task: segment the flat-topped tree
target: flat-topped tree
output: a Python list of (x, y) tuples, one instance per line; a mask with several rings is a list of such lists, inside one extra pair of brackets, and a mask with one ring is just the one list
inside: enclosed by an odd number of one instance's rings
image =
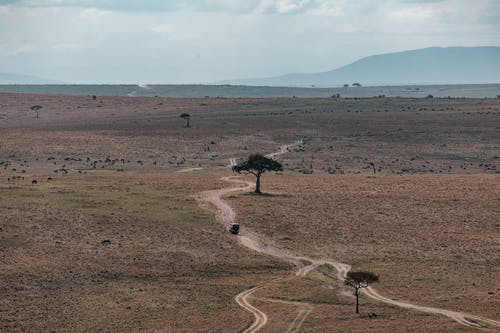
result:
[(190, 126), (190, 114), (188, 113), (183, 113), (179, 116), (182, 118), (186, 120), (186, 125), (185, 127), (189, 128)]
[(268, 171), (283, 171), (283, 167), (281, 163), (272, 159), (257, 153), (250, 155), (248, 159), (232, 167), (233, 172), (248, 174), (253, 174), (256, 178), (256, 182), (255, 193), (261, 193), (260, 186), (260, 178), (262, 174)]
[(359, 294), (361, 289), (366, 288), (372, 283), (380, 281), (377, 275), (373, 273), (365, 271), (351, 271), (347, 273), (344, 283), (354, 289), (354, 294), (356, 297), (356, 314), (359, 314)]
[(34, 105), (29, 108), (36, 113), (36, 118), (39, 118), (39, 111), (44, 107), (40, 105)]

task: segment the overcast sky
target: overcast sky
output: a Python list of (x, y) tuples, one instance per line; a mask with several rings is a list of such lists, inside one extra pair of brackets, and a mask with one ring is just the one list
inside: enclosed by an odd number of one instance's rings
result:
[(232, 78), (260, 77), (299, 72), (316, 72), (334, 69), (369, 55), (434, 46), (476, 46), (500, 44), (500, 0), (238, 0), (0, 0), (0, 72), (36, 75), (76, 83), (203, 83)]

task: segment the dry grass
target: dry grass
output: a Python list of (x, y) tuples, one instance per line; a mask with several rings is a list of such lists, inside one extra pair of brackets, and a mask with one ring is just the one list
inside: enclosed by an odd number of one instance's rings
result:
[(285, 174), (265, 177), (264, 186), (272, 195), (265, 196), (241, 195), (228, 198), (229, 202), (236, 207), (239, 223), (268, 238), (278, 246), (292, 253), (308, 255), (319, 258), (331, 258), (351, 264), (356, 268), (371, 270), (381, 275), (381, 283), (377, 288), (386, 296), (419, 304), (482, 315), (498, 320), (498, 304), (500, 264), (499, 252), (500, 244), (499, 222), (500, 218), (500, 177), (496, 175), (422, 175), (402, 176), (380, 175), (375, 177), (364, 175), (338, 176), (316, 175), (304, 176)]
[(0, 224), (3, 230), (0, 234), (0, 255), (2, 263), (0, 298), (1, 331), (136, 331), (145, 329), (182, 332), (201, 331), (233, 332), (243, 329), (252, 318), (231, 301), (234, 295), (271, 275), (280, 275), (288, 266), (257, 255), (238, 246), (214, 219), (211, 213), (200, 208), (192, 196), (200, 191), (221, 186), (217, 175), (123, 175), (110, 173), (81, 176), (70, 176), (61, 181), (35, 185), (23, 184), (12, 185), (5, 181), (0, 181)]
[[(267, 196), (240, 195), (229, 198), (244, 228), (250, 228), (293, 254), (338, 259), (381, 274), (380, 292), (390, 297), (498, 318), (499, 270), (499, 132), (500, 99), (407, 99), (403, 98), (349, 99), (225, 99), (217, 98), (195, 99), (100, 97), (16, 94), (0, 94), (0, 261), (0, 331), (113, 331), (232, 332), (244, 329), (253, 319), (231, 299), (242, 290), (272, 280), (290, 278), (290, 266), (243, 249), (216, 223), (210, 210), (200, 208), (192, 196), (200, 191), (228, 186), (217, 180), (228, 172), (229, 157), (243, 158), (252, 152), (274, 152), (279, 145), (304, 139), (299, 149), (279, 157), (287, 171), (284, 175), (264, 176), (263, 190), (274, 194)], [(304, 279), (294, 278), (270, 285), (257, 293), (255, 301), (273, 320), (264, 330), (281, 332), (297, 314), (298, 308), (275, 300), (317, 303), (302, 331), (439, 332), (475, 331), (438, 316), (429, 316), (388, 307), (363, 299), (362, 317), (352, 315), (353, 300), (342, 293), (344, 288), (315, 274)], [(193, 128), (186, 129), (180, 113), (190, 112)], [(196, 166), (205, 170), (183, 175), (171, 172)], [(28, 108), (36, 103), (44, 106), (37, 120)], [(376, 319), (365, 318), (368, 310), (381, 315)], [(376, 164), (376, 176), (368, 167), (369, 162)]]
[[(396, 98), (332, 99), (288, 99), (284, 98), (238, 99), (205, 98), (199, 99), (100, 97), (95, 101), (90, 97), (78, 96), (0, 94), (0, 114), (4, 115), (0, 123), (0, 162), (8, 160), (13, 164), (6, 170), (29, 171), (44, 169), (50, 172), (62, 168), (68, 169), (71, 173), (89, 170), (120, 170), (136, 172), (161, 172), (190, 167), (218, 167), (227, 165), (230, 157), (242, 157), (256, 151), (266, 153), (274, 151), (281, 144), (304, 138), (304, 144), (299, 150), (288, 155), (284, 161), (287, 169), (304, 172), (357, 173), (369, 173), (368, 163), (373, 162), (378, 170), (385, 173), (494, 173), (500, 169), (498, 152), (500, 108), (500, 99), (418, 99)], [(35, 119), (29, 107), (34, 104), (44, 105), (39, 119)], [(191, 114), (192, 128), (184, 128), (184, 120), (179, 117), (184, 111)], [(106, 158), (125, 161), (106, 162)]]

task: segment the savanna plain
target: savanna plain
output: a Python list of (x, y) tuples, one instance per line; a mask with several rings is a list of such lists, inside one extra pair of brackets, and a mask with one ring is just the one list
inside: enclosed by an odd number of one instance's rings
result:
[[(464, 325), (444, 315), (421, 312), (382, 303), (361, 294), (361, 314), (355, 314), (353, 292), (338, 279), (332, 266), (319, 265), (305, 275), (295, 274), (301, 267), (247, 248), (218, 221), (216, 208), (201, 198), (208, 191), (240, 186), (221, 178), (232, 175), (231, 160), (242, 161), (252, 153), (268, 154), (279, 151), (282, 145), (294, 144), (282, 154), (274, 157), (284, 165), (284, 172), (263, 174), (261, 196), (248, 190), (231, 192), (222, 198), (232, 207), (243, 232), (255, 233), (262, 242), (291, 255), (347, 263), (354, 269), (375, 272), (381, 281), (373, 286), (380, 294), (393, 300), (469, 314), (499, 322), (500, 314), (500, 99), (426, 98), (200, 98), (116, 97), (1, 93), (0, 100), (0, 331), (11, 332), (139, 332), (242, 332), (254, 323), (254, 315), (238, 305), (236, 295), (259, 286), (246, 300), (268, 317), (260, 332), (499, 332), (500, 327), (492, 324)], [(179, 115), (189, 113), (190, 128)], [(253, 176), (239, 176), (240, 180), (254, 181)], [(41, 105), (38, 114), (31, 107)]]

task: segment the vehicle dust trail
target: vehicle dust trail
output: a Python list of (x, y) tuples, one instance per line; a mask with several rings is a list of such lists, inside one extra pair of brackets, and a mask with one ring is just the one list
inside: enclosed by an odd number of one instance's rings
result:
[[(349, 264), (328, 260), (320, 260), (288, 254), (284, 251), (272, 246), (270, 241), (266, 240), (251, 231), (242, 230), (236, 238), (241, 245), (260, 253), (269, 255), (294, 264), (299, 268), (294, 276), (304, 277), (322, 265), (329, 265), (337, 270), (337, 280), (343, 281), (351, 268)], [(427, 313), (444, 315), (466, 326), (477, 328), (487, 328), (494, 329), (500, 332), (500, 322), (493, 320), (463, 313), (442, 309), (428, 307), (392, 300), (377, 293), (373, 288), (369, 287), (362, 292), (370, 298), (388, 304), (399, 307)], [(201, 192), (200, 200), (210, 203), (216, 207), (216, 217), (227, 229), (235, 220), (235, 213), (228, 203), (221, 198), (227, 194), (250, 190), (253, 186), (253, 182), (234, 179), (238, 176), (222, 177), (222, 180), (236, 183), (243, 186), (231, 187), (217, 190)], [(264, 288), (268, 285), (262, 285), (244, 291), (235, 297), (236, 302), (245, 309), (254, 315), (255, 321), (243, 332), (253, 333), (265, 326), (268, 321), (267, 315), (249, 303), (248, 299), (256, 291)], [(298, 332), (306, 319), (313, 309), (312, 305), (306, 310), (301, 311), (289, 327), (288, 332)], [(274, 157), (286, 153), (295, 146), (299, 145), (302, 141), (289, 145), (281, 146), (278, 152), (266, 155), (268, 157)], [(234, 159), (230, 159), (231, 165)]]
[(126, 95), (129, 97), (136, 97), (138, 92), (138, 90), (148, 91), (152, 90), (152, 87), (151, 87), (146, 84), (138, 84), (137, 87), (137, 89), (135, 89)]

